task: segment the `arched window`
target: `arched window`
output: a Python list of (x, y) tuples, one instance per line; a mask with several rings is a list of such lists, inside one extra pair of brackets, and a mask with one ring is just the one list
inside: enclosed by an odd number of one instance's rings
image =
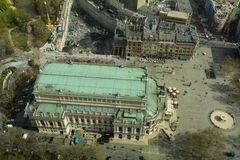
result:
[(122, 139), (122, 134), (119, 134), (119, 139)]
[(139, 136), (136, 136), (136, 140), (139, 140)]

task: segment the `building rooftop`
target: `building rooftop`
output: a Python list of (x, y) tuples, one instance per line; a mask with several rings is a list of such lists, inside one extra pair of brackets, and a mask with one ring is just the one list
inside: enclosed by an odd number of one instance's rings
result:
[(176, 10), (180, 11), (181, 12), (192, 13), (193, 11), (190, 3), (189, 0), (176, 0)]
[(155, 41), (171, 42), (180, 43), (192, 43), (197, 44), (198, 42), (198, 35), (196, 29), (196, 27), (183, 24), (178, 24), (171, 22), (163, 21), (159, 21), (157, 29), (151, 30), (148, 28), (149, 24), (145, 24), (145, 27), (146, 31), (145, 31), (143, 36), (144, 40)]
[(157, 16), (159, 12), (159, 8), (155, 7), (150, 7), (146, 5), (142, 5), (144, 6), (141, 6), (138, 10), (139, 13), (143, 14), (149, 18), (151, 16)]
[(195, 26), (188, 26), (180, 24), (176, 24), (176, 42), (179, 43), (194, 43), (194, 44), (198, 43), (199, 39), (197, 31)]
[(112, 96), (116, 96), (141, 97), (145, 97), (145, 88), (146, 82), (143, 77), (146, 77), (146, 70), (139, 68), (116, 67), (104, 66), (90, 65), (70, 64), (50, 63), (45, 66), (41, 72), (38, 77), (34, 88), (34, 92), (54, 93), (67, 94), (99, 95)]
[(174, 11), (169, 11), (167, 15), (169, 18), (174, 18), (183, 19), (187, 19), (188, 18), (188, 14), (186, 12)]
[[(78, 94), (98, 96), (98, 95), (105, 96), (118, 94), (118, 96), (129, 96), (141, 98), (146, 98), (147, 106), (146, 111), (136, 112), (136, 110), (133, 112), (127, 112), (117, 115), (123, 118), (139, 120), (143, 120), (144, 116), (152, 116), (156, 114), (158, 109), (163, 109), (165, 102), (166, 96), (164, 93), (163, 97), (158, 97), (160, 92), (159, 88), (154, 80), (150, 78), (147, 78), (147, 73), (146, 69), (138, 68), (116, 67), (104, 66), (90, 65), (70, 64), (50, 63), (45, 66), (40, 74), (37, 79), (34, 89), (35, 94), (39, 92), (45, 94), (70, 94), (76, 95)], [(35, 106), (36, 109), (36, 113), (44, 113), (57, 114), (61, 115), (64, 110), (84, 111), (89, 111), (103, 113), (108, 113), (115, 114), (118, 109), (109, 107), (87, 106), (83, 105), (41, 103), (40, 103)], [(61, 90), (61, 93), (58, 91)]]

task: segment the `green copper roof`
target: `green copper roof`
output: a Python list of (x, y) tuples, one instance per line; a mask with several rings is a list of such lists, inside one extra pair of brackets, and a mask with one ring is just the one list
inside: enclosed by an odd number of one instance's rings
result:
[(63, 94), (80, 94), (103, 95), (114, 95), (136, 97), (145, 96), (145, 85), (146, 81), (142, 80), (142, 79), (146, 74), (144, 69), (140, 68), (115, 67), (103, 66), (91, 65), (69, 64), (52, 63), (46, 65), (43, 69), (38, 78), (36, 82), (34, 92), (56, 93), (60, 92)]
[[(157, 110), (163, 107), (165, 102), (165, 97), (158, 97), (159, 90), (154, 80), (150, 78), (146, 78), (146, 71), (141, 68), (133, 68), (101, 66), (88, 65), (72, 64), (64, 64), (52, 63), (46, 65), (38, 77), (35, 85), (34, 92), (38, 92), (60, 94), (72, 94), (76, 95), (80, 94), (87, 95), (101, 95), (105, 96), (118, 94), (120, 96), (142, 97), (146, 97), (147, 101), (147, 105), (146, 112), (138, 112), (136, 109), (130, 112), (124, 111), (120, 111), (117, 116), (125, 119), (142, 121), (145, 116), (152, 116), (156, 114)], [(71, 105), (57, 106), (53, 104), (40, 103), (37, 108), (37, 112), (62, 113), (64, 109), (70, 109), (78, 111), (82, 111), (101, 112), (114, 114), (116, 111), (115, 106), (109, 107), (87, 106)]]
[(135, 110), (130, 110), (132, 111), (126, 110), (120, 110), (116, 116), (117, 116), (116, 119), (119, 120), (123, 119), (124, 120), (127, 122), (140, 121), (140, 122), (144, 121), (144, 112), (138, 112)]
[(56, 106), (56, 104), (46, 103), (40, 103), (37, 108), (36, 112), (50, 113), (54, 114), (52, 113), (58, 113), (60, 114), (64, 111), (62, 107), (60, 106)]
[(147, 109), (147, 113), (152, 116), (153, 115), (154, 115), (157, 110), (159, 99), (157, 96), (157, 87), (155, 81), (152, 79), (148, 79), (147, 90), (147, 104), (148, 102)]

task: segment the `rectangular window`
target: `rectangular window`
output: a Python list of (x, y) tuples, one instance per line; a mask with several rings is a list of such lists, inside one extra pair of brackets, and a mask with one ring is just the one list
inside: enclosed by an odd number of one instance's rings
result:
[(43, 127), (45, 124), (43, 120), (40, 121), (40, 122)]
[(140, 133), (140, 128), (136, 128), (136, 132), (139, 133)]
[(77, 117), (75, 119), (76, 123), (79, 123), (79, 121)]
[(127, 131), (130, 132), (131, 132), (131, 127), (127, 127)]
[(119, 132), (122, 132), (123, 128), (122, 130), (122, 127), (119, 127)]
[(57, 122), (57, 125), (60, 127), (62, 127), (61, 122)]
[(49, 121), (49, 125), (52, 126), (53, 126), (53, 122), (51, 121)]

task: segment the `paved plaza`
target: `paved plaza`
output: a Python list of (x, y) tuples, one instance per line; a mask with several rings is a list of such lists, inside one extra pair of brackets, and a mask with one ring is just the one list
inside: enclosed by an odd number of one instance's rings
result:
[[(157, 80), (158, 84), (164, 84), (168, 87), (175, 87), (180, 90), (181, 94), (178, 96), (179, 108), (177, 111), (178, 116), (180, 117), (178, 126), (177, 133), (183, 133), (187, 131), (193, 132), (199, 129), (203, 129), (213, 126), (210, 121), (209, 116), (212, 111), (218, 109), (224, 110), (228, 112), (233, 114), (236, 120), (236, 125), (232, 130), (222, 131), (227, 135), (237, 136), (240, 132), (240, 126), (238, 122), (240, 121), (240, 110), (239, 110), (231, 97), (227, 97), (227, 90), (223, 89), (229, 84), (230, 78), (231, 77), (224, 75), (218, 70), (219, 68), (218, 64), (214, 64), (213, 61), (212, 51), (211, 48), (202, 46), (198, 48), (196, 55), (190, 61), (168, 60), (163, 64), (142, 63), (134, 61), (129, 62), (128, 65), (134, 64), (138, 66), (142, 66), (146, 65), (148, 68), (150, 76), (152, 76)], [(209, 69), (214, 67), (216, 75), (216, 79), (207, 79), (205, 72), (205, 69)]]
[[(189, 61), (168, 61), (163, 65), (159, 65), (154, 69), (153, 67), (153, 74), (157, 79), (158, 83), (161, 84), (165, 83), (167, 86), (176, 87), (180, 90), (181, 94), (178, 98), (179, 104), (179, 108), (177, 111), (179, 117), (180, 117), (178, 126), (177, 131), (179, 133), (189, 131), (195, 131), (199, 129), (203, 129), (212, 126), (209, 117), (210, 112), (216, 109), (220, 109), (225, 110), (231, 113), (236, 109), (232, 108), (237, 106), (231, 106), (228, 101), (232, 101), (226, 98), (226, 92), (222, 92), (220, 88), (225, 86), (229, 84), (229, 77), (223, 76), (218, 73), (216, 64), (213, 64), (211, 49), (205, 47), (201, 47), (193, 59)], [(234, 114), (237, 121), (235, 128), (229, 131), (223, 132), (231, 135), (238, 135), (240, 132), (240, 126), (238, 122), (240, 121), (239, 112), (232, 113)], [(205, 69), (210, 69), (212, 65), (216, 71), (216, 79), (206, 79)], [(174, 71), (171, 73), (162, 73), (167, 69), (171, 69)], [(206, 52), (206, 55), (202, 54)]]

